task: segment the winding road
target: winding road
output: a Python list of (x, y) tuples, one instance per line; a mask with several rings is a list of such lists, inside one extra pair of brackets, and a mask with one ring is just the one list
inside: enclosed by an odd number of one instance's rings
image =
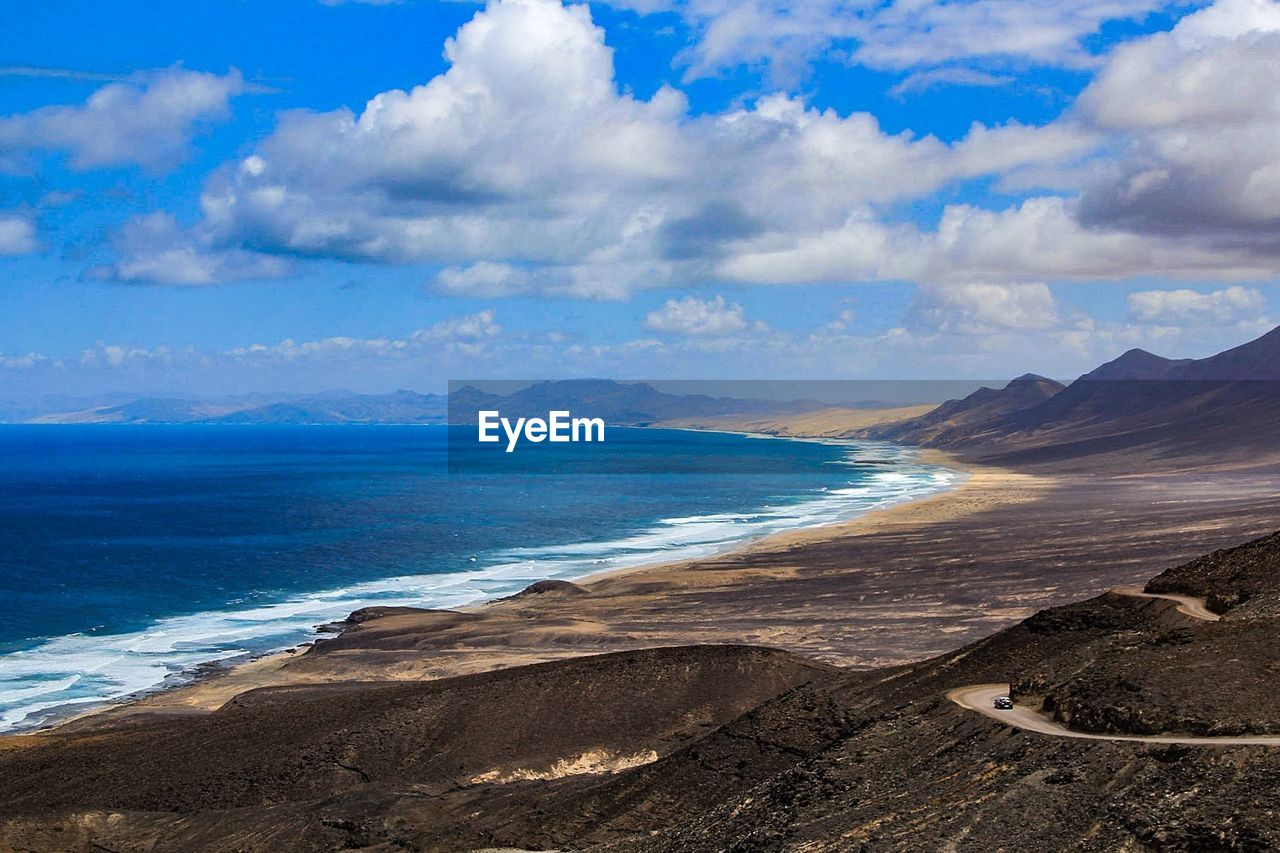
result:
[(1182, 613), (1192, 618), (1204, 621), (1219, 621), (1221, 617), (1207, 608), (1204, 599), (1188, 596), (1168, 594), (1155, 594), (1145, 592), (1142, 587), (1134, 586), (1115, 587), (1112, 592), (1122, 595), (1136, 598), (1161, 599), (1172, 601), (1178, 604), (1177, 610)]
[[(1226, 747), (1255, 745), (1280, 746), (1280, 735), (1242, 736), (1118, 735), (1086, 733), (1068, 729), (1037, 710), (1017, 705), (1011, 710), (994, 709), (994, 699), (1009, 693), (1009, 684), (983, 684), (957, 688), (947, 693), (947, 698), (961, 707), (978, 713), (1010, 726), (1047, 735), (1079, 739), (1136, 742), (1152, 744), (1170, 744)], [(1191, 618), (1206, 621), (1217, 621), (1220, 617), (1208, 610), (1203, 599), (1185, 596), (1146, 593), (1139, 587), (1121, 587), (1113, 591), (1119, 594), (1140, 598), (1159, 598), (1177, 602), (1179, 611)]]

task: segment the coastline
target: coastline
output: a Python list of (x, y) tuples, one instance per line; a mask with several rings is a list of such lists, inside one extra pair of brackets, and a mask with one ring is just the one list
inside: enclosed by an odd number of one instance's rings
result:
[[(89, 711), (50, 727), (0, 737), (5, 748), (176, 717), (206, 715), (249, 690), (330, 684), (430, 682), (570, 658), (680, 646), (768, 647), (852, 672), (927, 660), (970, 644), (1041, 611), (1139, 582), (1197, 555), (1273, 531), (1277, 511), (1273, 463), (1224, 475), (1207, 463), (1177, 472), (1136, 473), (1104, 464), (1004, 469), (932, 452), (925, 458), (966, 469), (968, 478), (950, 491), (867, 513), (849, 521), (783, 532), (715, 556), (597, 573), (587, 580), (452, 610), (389, 609), (364, 611), (340, 635), (319, 640), (312, 646), (257, 658), (191, 683)], [(1204, 488), (1210, 471), (1216, 488)]]
[[(427, 608), (477, 607), (547, 578), (587, 582), (615, 571), (627, 572), (675, 561), (716, 557), (794, 529), (840, 522), (882, 504), (913, 500), (949, 487), (958, 475), (915, 464), (917, 453), (894, 446), (849, 447), (847, 442), (816, 441), (836, 447), (793, 451), (846, 464), (856, 459), (887, 462), (888, 468), (864, 467), (858, 473), (832, 464), (813, 487), (797, 491), (787, 483), (763, 490), (746, 488), (738, 506), (684, 501), (680, 511), (636, 518), (620, 535), (594, 525), (557, 545), (495, 552), (470, 571), (383, 577), (273, 600), (247, 612), (212, 609), (160, 619), (136, 634), (107, 635), (103, 652), (76, 647), (77, 636), (55, 637), (36, 648), (31, 659), (17, 662), (32, 672), (60, 671), (59, 653), (79, 665), (81, 652), (103, 662), (102, 672), (119, 679), (87, 704), (64, 698), (61, 705), (30, 706), (36, 712), (20, 731), (38, 731), (106, 709), (201, 684), (274, 655), (295, 655), (318, 637), (313, 626), (338, 624), (355, 610), (369, 606), (409, 606)], [(132, 654), (135, 646), (150, 647), (150, 636), (182, 639), (194, 651), (164, 658)], [(6, 709), (5, 724), (17, 721), (30, 708), (17, 705)], [(254, 636), (238, 643), (240, 617), (250, 620)], [(602, 494), (591, 502), (597, 511), (607, 507), (612, 494)], [(218, 641), (220, 632), (231, 637), (234, 644), (198, 643), (211, 637)], [(759, 451), (767, 455), (794, 452), (775, 448)]]
[[(851, 518), (789, 529), (762, 536), (713, 555), (605, 569), (574, 579), (571, 583), (589, 592), (610, 591), (612, 587), (671, 583), (674, 576), (722, 578), (725, 573), (734, 574), (733, 563), (765, 555), (793, 551), (847, 537), (893, 529), (904, 530), (1005, 505), (1035, 500), (1035, 494), (1051, 486), (1051, 478), (967, 462), (943, 451), (913, 448), (918, 462), (948, 469), (960, 475), (947, 489), (863, 512)], [(426, 672), (398, 661), (388, 665), (307, 672), (293, 665), (307, 656), (313, 645), (335, 639), (333, 634), (323, 634), (315, 640), (201, 672), (182, 685), (159, 686), (135, 696), (97, 706), (32, 729), (0, 735), (0, 742), (10, 738), (32, 737), (143, 716), (211, 712), (245, 691), (266, 687), (330, 682), (358, 678), (362, 680), (398, 680), (437, 679), (571, 656), (563, 654), (512, 653), (502, 648), (464, 657), (451, 664), (436, 664)], [(446, 610), (421, 610), (425, 613), (489, 614), (518, 607), (515, 597), (481, 600)], [(760, 436), (799, 441), (832, 441), (823, 436)], [(694, 429), (746, 435), (743, 431)], [(686, 590), (693, 585), (686, 580), (675, 585)], [(702, 641), (691, 633), (688, 642)], [(631, 647), (647, 646), (642, 639)], [(579, 654), (594, 653), (589, 647)]]
[[(1243, 738), (1273, 734), (1275, 696), (1256, 675), (1273, 656), (1274, 591), (1243, 604), (1242, 619), (1190, 619), (1176, 600), (1217, 594), (1234, 601), (1268, 572), (1280, 535), (1254, 539), (1280, 513), (1272, 468), (1204, 490), (1203, 470), (1140, 478), (1101, 467), (1013, 484), (988, 469), (966, 502), (935, 500), (914, 515), (888, 509), (865, 532), (608, 578), (579, 587), (564, 583), (469, 611), (365, 614), (348, 632), (283, 665), (284, 686), (243, 694), (216, 713), (196, 708), (84, 720), (82, 727), (0, 742), (4, 801), (14, 809), (3, 838), (21, 849), (277, 849), (400, 848), (486, 851), (546, 849), (719, 850), (725, 837), (777, 838), (830, 850), (868, 841), (891, 850), (946, 846), (971, 827), (1029, 849), (1055, 849), (1098, 837), (1098, 816), (1130, 802), (1139, 814), (1174, 790), (1215, 792), (1210, 802), (1181, 798), (1158, 817), (1161, 826), (1192, 826), (1178, 849), (1198, 849), (1208, 830), (1234, 825), (1241, 799), (1266, 803), (1278, 753), (1266, 746), (1156, 748), (1125, 742), (1137, 727), (1177, 734), (1187, 722), (1214, 735), (1224, 719)], [(1096, 738), (1022, 732), (985, 696), (974, 711), (947, 698), (976, 690), (1008, 691), (1025, 708), (1056, 692), (1100, 709), (1139, 698), (1141, 717), (1106, 718)], [(888, 651), (889, 656), (929, 659), (885, 670), (827, 666), (801, 638), (826, 638), (847, 650), (912, 635), (925, 642)], [(455, 671), (468, 641), (479, 673), (448, 679), (446, 671), (393, 681), (395, 664), (432, 658)], [(1148, 582), (1163, 567), (1173, 568), (1155, 579), (1175, 601), (1089, 593), (1123, 578)], [(1104, 825), (1111, 848), (1150, 838), (1122, 817)], [(1111, 691), (1096, 696), (1075, 686), (1079, 673), (1103, 675)], [(1264, 814), (1233, 838), (1271, 839), (1276, 833)], [(517, 665), (540, 653), (547, 663), (486, 672), (504, 649)], [(751, 626), (783, 631), (775, 648), (761, 648)], [(940, 632), (951, 649), (929, 656)], [(1013, 489), (1029, 488), (1024, 500), (1005, 503)], [(1205, 552), (1253, 538), (1235, 551)], [(799, 642), (806, 654), (778, 647)]]

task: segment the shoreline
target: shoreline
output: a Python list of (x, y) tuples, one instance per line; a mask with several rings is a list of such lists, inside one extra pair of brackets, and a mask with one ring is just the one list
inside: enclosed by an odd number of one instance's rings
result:
[[(267, 685), (284, 666), (303, 657), (314, 644), (333, 638), (336, 634), (314, 631), (311, 638), (297, 644), (257, 654), (204, 662), (181, 674), (182, 682), (168, 685), (160, 683), (125, 696), (24, 729), (0, 733), (0, 740), (49, 734), (91, 721), (159, 712), (211, 711), (245, 690)], [(771, 532), (735, 543), (723, 550), (704, 555), (649, 562), (594, 571), (564, 579), (587, 589), (611, 580), (695, 566), (703, 562), (727, 560), (842, 536), (864, 524), (892, 523), (900, 511), (959, 495), (968, 488), (976, 470), (999, 470), (1005, 475), (1031, 478), (1008, 471), (963, 462), (951, 454), (929, 449), (901, 446), (913, 454), (906, 464), (924, 464), (949, 470), (955, 478), (945, 487), (927, 494), (860, 511), (850, 517)], [(818, 436), (780, 436), (736, 430), (661, 426), (665, 429), (711, 432), (779, 440), (842, 445), (856, 444), (857, 440)], [(510, 595), (497, 598), (479, 598), (453, 608), (414, 607), (425, 612), (479, 613), (509, 599)], [(340, 624), (346, 618), (324, 624)], [(366, 607), (375, 608), (381, 606), (375, 602)]]
[[(1016, 477), (1036, 478), (1007, 470), (965, 462), (946, 452), (922, 448), (908, 448), (917, 452), (917, 462), (948, 469), (957, 473), (960, 478), (946, 488), (924, 495), (865, 510), (848, 518), (791, 528), (748, 539), (720, 552), (699, 557), (665, 560), (631, 566), (603, 569), (571, 580), (575, 584), (586, 587), (609, 579), (707, 562), (733, 559), (758, 552), (793, 546), (804, 542), (831, 539), (860, 527), (870, 519), (888, 523), (897, 518), (896, 511), (956, 496), (969, 484), (978, 468), (1000, 471)], [(796, 437), (761, 434), (757, 437), (793, 441), (814, 441), (826, 443), (844, 443), (846, 440), (830, 440), (817, 437)], [(468, 604), (453, 610), (465, 611), (482, 608), (502, 599), (492, 599)], [(687, 428), (692, 431), (750, 435), (749, 433), (726, 430), (706, 430)]]
[(606, 653), (695, 645), (767, 647), (849, 670), (870, 670), (926, 660), (981, 639), (1046, 608), (1074, 602), (1147, 579), (1192, 557), (1275, 530), (1274, 468), (1270, 463), (1205, 489), (1205, 466), (1143, 475), (1102, 466), (1019, 470), (976, 463), (931, 451), (921, 461), (946, 462), (970, 475), (950, 491), (871, 511), (851, 520), (774, 534), (715, 556), (596, 572), (588, 580), (451, 610), (395, 609), (366, 613), (339, 635), (237, 665), (200, 681), (84, 712), (51, 727), (0, 736), (0, 750), (76, 732), (97, 732), (152, 720), (207, 714), (247, 691), (272, 687), (296, 688), (339, 683), (425, 682)]
[[(869, 839), (904, 851), (921, 846), (922, 813), (930, 846), (944, 846), (975, 824), (1030, 849), (1097, 837), (1099, 808), (1164, 801), (1170, 789), (1221, 792), (1208, 804), (1194, 800), (1193, 843), (1238, 812), (1239, 793), (1264, 802), (1277, 752), (1247, 743), (1269, 742), (1266, 709), (1275, 704), (1256, 672), (1270, 660), (1274, 577), (1238, 620), (1214, 620), (1214, 630), (1199, 630), (1178, 605), (1220, 591), (1233, 600), (1263, 577), (1280, 537), (1255, 538), (1280, 513), (1273, 468), (1206, 494), (1199, 471), (1134, 480), (1103, 467), (1019, 482), (979, 465), (966, 500), (938, 499), (889, 508), (861, 534), (685, 566), (683, 587), (663, 584), (677, 569), (601, 579), (578, 593), (543, 592), (493, 604), (468, 615), (492, 661), (497, 633), (536, 620), (561, 633), (562, 653), (547, 663), (452, 677), (389, 679), (386, 655), (417, 659), (454, 649), (461, 614), (386, 614), (360, 621), (331, 645), (298, 658), (275, 689), (240, 696), (222, 713), (195, 708), (89, 721), (63, 732), (0, 740), (7, 801), (17, 807), (4, 837), (23, 849), (156, 846), (223, 850), (231, 814), (236, 845), (273, 850), (283, 837), (309, 848), (389, 846), (483, 851), (595, 847), (716, 849), (725, 833), (745, 837), (757, 829), (820, 846)], [(680, 648), (650, 623), (655, 640), (639, 648), (562, 645), (572, 620), (609, 620), (610, 610), (631, 620), (614, 631), (648, 624), (648, 609), (683, 611), (685, 631), (713, 622), (735, 633), (750, 619), (776, 627), (827, 598), (826, 614), (804, 626), (811, 636), (858, 625), (884, 608), (862, 601), (877, 592), (901, 611), (928, 609), (927, 593), (963, 611), (958, 626), (1012, 600), (1044, 617), (1023, 622), (1008, 610), (935, 655), (913, 648), (916, 663), (860, 672), (827, 664), (809, 651), (719, 639)], [(992, 710), (990, 694), (956, 705), (957, 692), (988, 688), (1032, 708), (1042, 695), (1080, 696), (1072, 685), (1080, 673), (1125, 678), (1109, 693), (1084, 695), (1090, 708), (1137, 701), (1151, 714), (1105, 724), (1020, 736), (1021, 718)], [(1195, 736), (1177, 754), (1113, 740), (1185, 740), (1179, 736), (1127, 737), (1131, 724), (1177, 733), (1189, 719), (1194, 736), (1223, 722), (1244, 732), (1228, 754)], [(1090, 593), (1157, 575), (1169, 602)], [(863, 637), (892, 637), (912, 623), (870, 621)], [(1148, 838), (1123, 821), (1112, 847)], [(1187, 815), (1182, 798), (1167, 811), (1167, 826), (1181, 826)], [(763, 584), (762, 569), (809, 568)], [(318, 678), (316, 664), (338, 664), (346, 678)], [(703, 581), (731, 569), (742, 575), (735, 586)], [(1265, 814), (1243, 838), (1268, 838)], [(1118, 794), (1115, 767), (1135, 765)], [(1205, 684), (1205, 667), (1221, 672), (1223, 684)]]

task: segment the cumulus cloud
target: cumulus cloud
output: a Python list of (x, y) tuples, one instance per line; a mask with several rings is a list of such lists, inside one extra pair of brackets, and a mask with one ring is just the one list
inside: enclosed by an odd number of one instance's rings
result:
[[(213, 174), (201, 196), (202, 219), (188, 229), (143, 219), (121, 237), (113, 278), (197, 283), (281, 274), (286, 257), (442, 265), (429, 286), (440, 292), (488, 297), (536, 293), (620, 299), (638, 288), (722, 282), (895, 281), (1016, 283), (1043, 280), (1122, 278), (1149, 275), (1267, 278), (1280, 266), (1280, 126), (1277, 4), (1271, 0), (1225, 0), (1184, 18), (1171, 32), (1144, 37), (1114, 50), (1076, 106), (1046, 126), (975, 126), (959, 141), (884, 131), (873, 114), (814, 109), (801, 98), (775, 93), (714, 114), (692, 115), (681, 92), (665, 86), (646, 100), (618, 89), (611, 51), (585, 5), (565, 6), (555, 0), (494, 0), (445, 44), (448, 71), (413, 89), (381, 92), (359, 111), (289, 112), (250, 154)], [(920, 6), (923, 19), (943, 22), (987, 15), (989, 32), (1018, 23), (1024, 53), (1050, 56), (1101, 20), (1140, 14), (1142, 4), (1077, 4), (1070, 25), (1059, 22), (1060, 5), (983, 2)], [(1004, 209), (948, 204), (932, 229), (893, 216), (907, 202), (989, 175), (1005, 189), (1053, 186)], [(912, 67), (905, 41), (879, 40), (880, 62)], [(903, 12), (892, 5), (872, 13), (887, 32)], [(921, 36), (962, 41), (966, 25)], [(922, 74), (959, 75), (963, 66), (949, 64)]]
[[(1263, 317), (1231, 323), (1200, 323), (1198, 315), (1183, 325), (1170, 325), (1170, 317), (1152, 315), (1152, 321), (1110, 322), (1091, 317), (1061, 302), (1051, 287), (1036, 283), (933, 284), (922, 287), (896, 327), (854, 329), (848, 310), (806, 331), (771, 329), (748, 319), (738, 306), (719, 298), (692, 301), (676, 298), (652, 313), (664, 318), (651, 333), (619, 340), (580, 339), (571, 334), (532, 334), (502, 327), (493, 309), (445, 319), (407, 334), (374, 336), (344, 335), (207, 350), (100, 343), (70, 358), (15, 352), (0, 355), (0, 368), (8, 368), (11, 385), (50, 388), (49, 382), (97, 383), (97, 387), (196, 388), (230, 391), (352, 387), (376, 391), (391, 387), (440, 387), (446, 378), (464, 375), (521, 378), (531, 375), (699, 378), (742, 377), (745, 363), (756, 378), (808, 375), (891, 378), (994, 376), (1008, 373), (1009, 365), (1067, 379), (1135, 345), (1169, 354), (1208, 354), (1240, 343), (1265, 331)], [(1186, 296), (1142, 299), (1141, 304), (1162, 302), (1185, 315)], [(1252, 296), (1217, 297), (1217, 302), (1248, 303)]]
[(1280, 100), (1275, 94), (1280, 88), (1280, 4), (1270, 0), (1223, 0), (1184, 18), (1172, 29), (1119, 47), (1079, 99), (1078, 111), (1101, 128), (1123, 135), (1129, 153), (1104, 179), (1088, 187), (1082, 199), (1081, 218), (1093, 225), (1122, 228), (1141, 233), (1211, 237), (1221, 244), (1248, 244), (1280, 255)]
[(191, 137), (203, 127), (228, 117), (230, 98), (251, 90), (237, 69), (222, 75), (173, 68), (111, 83), (98, 89), (82, 105), (44, 106), (30, 112), (0, 118), (0, 155), (8, 162), (18, 162), (38, 150), (66, 152), (71, 167), (78, 169), (138, 165), (154, 170), (169, 169), (186, 158)]
[[(1084, 42), (1109, 21), (1138, 19), (1155, 10), (1175, 5), (1165, 0), (1061, 0), (1052, 4), (1025, 0), (937, 0), (874, 4), (836, 0), (612, 0), (612, 4), (644, 13), (675, 12), (694, 30), (694, 43), (679, 57), (688, 78), (708, 76), (741, 66), (770, 68), (776, 82), (793, 82), (810, 60), (840, 50), (850, 61), (883, 70), (908, 70), (966, 63), (1037, 64), (1076, 67), (1092, 65), (1094, 58)], [(984, 85), (972, 78), (966, 84)]]
[(170, 214), (159, 212), (129, 220), (115, 237), (115, 247), (121, 259), (112, 264), (99, 266), (91, 270), (90, 277), (132, 283), (206, 285), (231, 280), (275, 278), (289, 274), (290, 266), (284, 259), (237, 248), (213, 249), (197, 230), (183, 229)]
[(495, 320), (495, 313), (491, 310), (485, 310), (459, 318), (442, 321), (430, 327), (416, 331), (409, 340), (419, 343), (437, 343), (441, 342), (462, 347), (482, 347), (486, 342), (494, 340), (502, 333), (502, 328)]
[(156, 383), (181, 388), (191, 382), (241, 393), (251, 386), (274, 391), (309, 380), (322, 389), (367, 381), (371, 375), (395, 375), (398, 383), (418, 384), (443, 381), (450, 373), (490, 362), (519, 373), (536, 358), (544, 358), (552, 365), (566, 347), (535, 342), (505, 333), (491, 309), (446, 319), (404, 335), (367, 337), (341, 335), (305, 340), (286, 339), (271, 343), (255, 343), (223, 349), (203, 350), (193, 347), (145, 346), (115, 342), (99, 342), (68, 357), (35, 353), (0, 353), (0, 367), (19, 373), (84, 381), (85, 376), (99, 376), (111, 384), (138, 379), (144, 388), (154, 389)]
[(970, 335), (988, 335), (1001, 332), (1046, 330), (1059, 325), (1061, 321), (1057, 300), (1045, 283), (1002, 284), (984, 283), (920, 286), (906, 318), (912, 326), (933, 331)]
[(694, 297), (667, 300), (661, 308), (647, 314), (644, 321), (644, 328), (652, 331), (685, 336), (723, 336), (744, 331), (753, 327), (762, 328), (762, 324), (749, 324), (742, 306), (736, 303), (727, 303), (723, 296), (717, 295), (713, 299), (705, 300)]
[(50, 359), (45, 355), (33, 352), (29, 352), (21, 354), (6, 354), (0, 351), (0, 367), (13, 370), (25, 370), (35, 368), (49, 363)]
[(35, 227), (29, 218), (19, 214), (7, 213), (0, 211), (0, 256), (8, 255), (12, 256), (33, 253), (38, 249)]
[(1155, 10), (1176, 5), (1162, 0), (1066, 0), (1047, 4), (1032, 0), (928, 0), (916, 3), (893, 3), (875, 7), (860, 35), (853, 59), (874, 68), (905, 69), (938, 65), (961, 60), (1007, 59), (1055, 66), (1080, 67), (1094, 64), (1093, 56), (1083, 42), (1109, 21), (1138, 19)]
[(1234, 286), (1206, 293), (1189, 289), (1140, 291), (1129, 295), (1128, 302), (1131, 314), (1136, 321), (1185, 327), (1236, 323), (1261, 320), (1265, 323), (1264, 313), (1266, 304), (1263, 294), (1256, 289)]
[(404, 358), (427, 352), (437, 354), (448, 351), (479, 355), (500, 337), (503, 328), (496, 322), (493, 310), (484, 310), (473, 314), (441, 321), (431, 326), (419, 329), (404, 337), (386, 337), (364, 338), (349, 336), (335, 336), (303, 342), (287, 339), (274, 344), (256, 344), (234, 348), (218, 354), (242, 361), (260, 362), (267, 360), (290, 362), (306, 359), (358, 358), (370, 356)]
[(886, 223), (868, 209), (855, 212), (839, 226), (787, 239), (746, 241), (716, 269), (724, 277), (741, 281), (778, 284), (802, 281), (925, 281), (1024, 280), (1029, 277), (1063, 279), (1119, 279), (1148, 274), (1183, 276), (1208, 273), (1239, 278), (1260, 278), (1274, 275), (1276, 261), (1244, 247), (1213, 247), (1171, 237), (1136, 235), (1125, 231), (1088, 228), (1078, 220), (1074, 202), (1058, 197), (1038, 197), (997, 212), (970, 205), (946, 205), (935, 231), (925, 231), (909, 224)]
[(527, 291), (532, 283), (529, 271), (506, 264), (482, 261), (463, 267), (448, 267), (435, 274), (434, 288), (442, 292), (460, 295), (495, 297), (515, 295)]
[(431, 262), (447, 265), (433, 284), (444, 291), (493, 295), (533, 290), (615, 298), (636, 287), (705, 279), (717, 259), (743, 240), (772, 238), (839, 225), (853, 209), (924, 196), (949, 183), (1031, 164), (1052, 162), (1088, 150), (1095, 141), (1077, 127), (978, 126), (954, 145), (908, 133), (888, 134), (867, 112), (845, 116), (809, 107), (800, 99), (778, 94), (716, 115), (690, 116), (683, 94), (666, 87), (647, 100), (618, 91), (611, 52), (584, 5), (564, 6), (554, 0), (508, 0), (489, 4), (445, 44), (449, 71), (412, 90), (382, 92), (359, 112), (289, 112), (255, 152), (213, 175), (202, 196), (202, 231), (216, 245), (272, 254), (394, 263)]

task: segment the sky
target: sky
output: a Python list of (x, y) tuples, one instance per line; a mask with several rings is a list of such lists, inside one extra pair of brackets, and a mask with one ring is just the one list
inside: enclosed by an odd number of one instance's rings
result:
[(1160, 0), (614, 0), (600, 3), (265, 0), (94, 3), (53, 0), (0, 9), (0, 400), (126, 394), (232, 395), (262, 392), (441, 390), (451, 378), (990, 378), (1033, 372), (1068, 379), (1134, 346), (1177, 357), (1206, 355), (1269, 331), (1280, 303), (1280, 2), (1165, 3)]

